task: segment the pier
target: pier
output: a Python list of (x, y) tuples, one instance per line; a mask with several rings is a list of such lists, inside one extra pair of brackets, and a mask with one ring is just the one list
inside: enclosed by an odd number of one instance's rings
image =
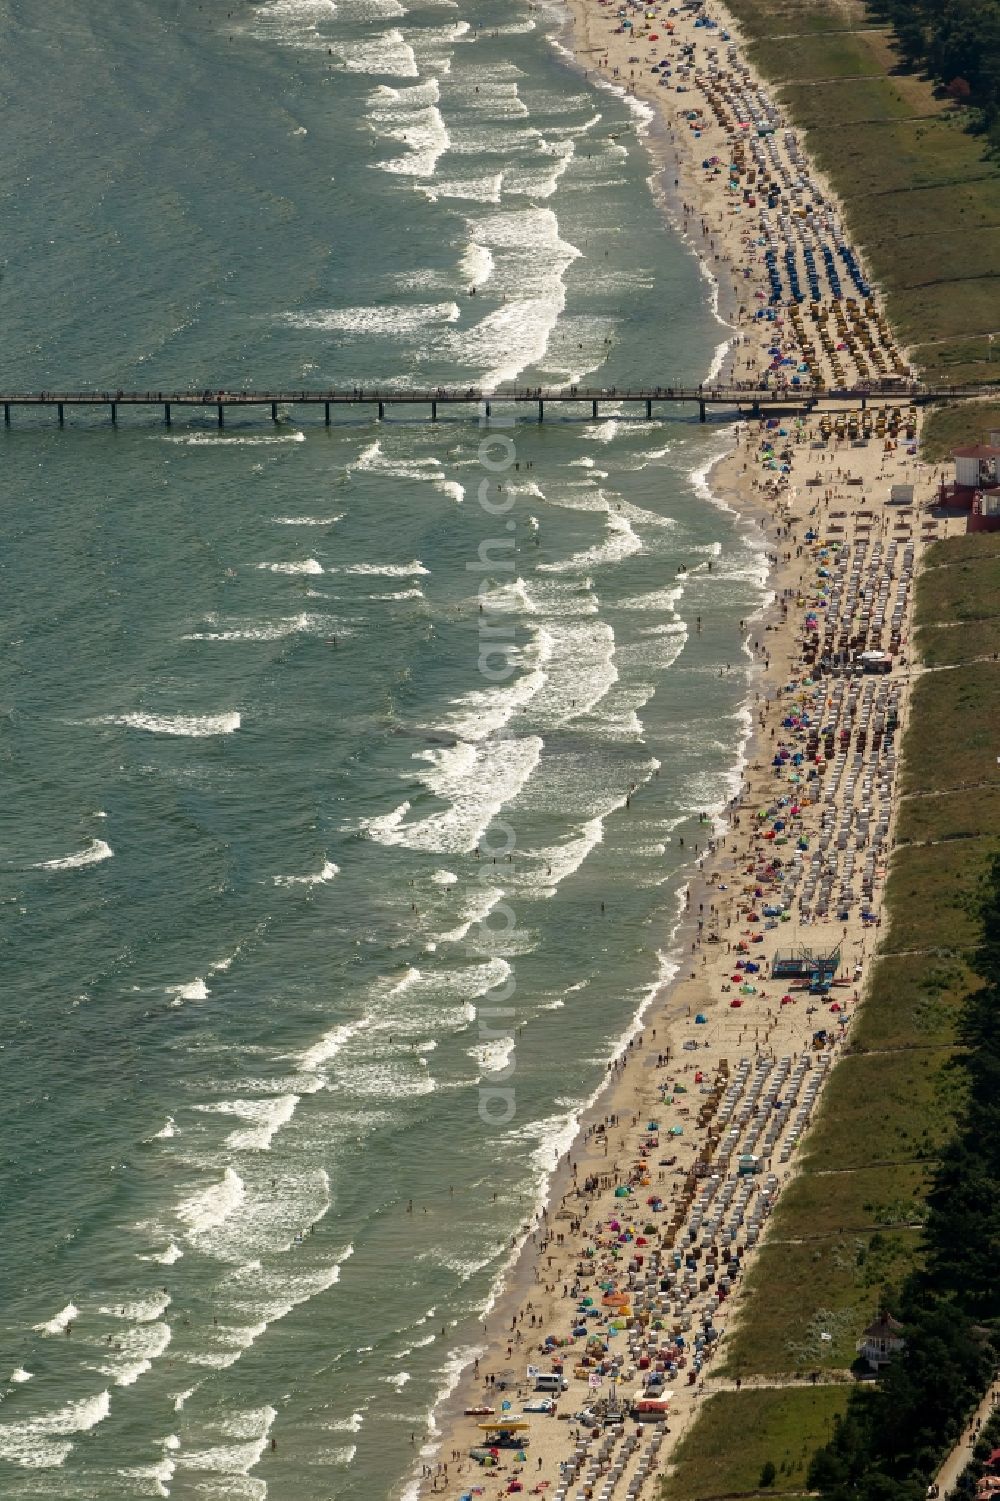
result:
[(901, 381), (843, 389), (812, 387), (769, 388), (734, 385), (679, 386), (518, 388), (490, 392), (477, 388), (436, 388), (412, 389), (371, 386), (327, 390), (46, 391), (34, 393), (0, 393), (5, 425), (11, 426), (15, 408), (54, 408), (59, 425), (65, 424), (67, 408), (104, 409), (114, 425), (122, 408), (159, 408), (165, 425), (171, 425), (174, 409), (210, 411), (223, 428), (227, 411), (263, 408), (273, 422), (279, 420), (279, 407), (323, 407), (325, 425), (330, 425), (334, 407), (367, 407), (382, 421), (390, 409), (426, 408), (431, 421), (437, 421), (440, 408), (478, 407), (490, 418), (495, 407), (526, 409), (542, 423), (548, 406), (558, 406), (563, 413), (600, 418), (602, 407), (636, 406), (647, 419), (663, 416), (675, 406), (696, 406), (700, 422), (707, 422), (709, 408), (727, 408), (752, 417), (813, 408), (819, 403), (861, 407), (881, 402), (923, 405), (958, 399), (973, 399), (995, 394), (995, 388), (982, 386), (930, 387)]

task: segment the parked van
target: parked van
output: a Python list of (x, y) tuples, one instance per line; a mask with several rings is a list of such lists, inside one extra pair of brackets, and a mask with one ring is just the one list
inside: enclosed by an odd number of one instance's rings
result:
[(560, 1394), (568, 1389), (568, 1381), (556, 1373), (537, 1373), (535, 1377), (535, 1391)]

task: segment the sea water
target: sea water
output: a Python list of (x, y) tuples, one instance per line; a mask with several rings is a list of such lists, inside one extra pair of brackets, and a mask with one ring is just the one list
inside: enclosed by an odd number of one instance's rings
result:
[[(764, 598), (764, 558), (756, 529), (713, 501), (703, 477), (726, 435), (682, 410), (647, 420), (608, 401), (600, 413), (549, 407), (545, 422), (486, 427), (474, 408), (375, 414), (367, 407), (251, 413), (175, 412), (168, 430), (153, 411), (68, 411), (66, 426), (17, 408), (2, 448), (2, 1130), (0, 1494), (22, 1498), (206, 1497), (309, 1501), (399, 1494), (429, 1434), (429, 1413), (475, 1347), (494, 1286), (622, 1036), (681, 959), (672, 940), (693, 849), (731, 793), (748, 719), (744, 628)], [(0, 0), (5, 94), (3, 352), (6, 388), (191, 389), (500, 383), (615, 386), (704, 379), (723, 336), (698, 266), (655, 206), (644, 113), (570, 68), (557, 44), (564, 16), (514, 0), (122, 1), (114, 6)]]

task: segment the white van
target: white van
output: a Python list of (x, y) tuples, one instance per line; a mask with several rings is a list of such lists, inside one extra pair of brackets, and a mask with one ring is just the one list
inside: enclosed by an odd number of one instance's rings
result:
[(568, 1390), (568, 1382), (556, 1373), (540, 1373), (535, 1374), (535, 1391), (559, 1394)]

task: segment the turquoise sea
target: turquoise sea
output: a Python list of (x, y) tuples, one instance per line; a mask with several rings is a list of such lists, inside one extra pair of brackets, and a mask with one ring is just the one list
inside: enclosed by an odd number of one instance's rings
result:
[[(609, 1058), (675, 960), (671, 939), (699, 817), (729, 798), (748, 721), (740, 623), (765, 600), (760, 537), (708, 494), (703, 475), (726, 434), (686, 413), (650, 423), (610, 407), (597, 423), (575, 414), (487, 428), (470, 412), (373, 422), (371, 409), (248, 415), (178, 414), (171, 430), (147, 414), (16, 415), (0, 436), (0, 790), (0, 1160), (0, 1497), (98, 1501), (145, 1497), (366, 1501), (405, 1490), (431, 1414), (475, 1346), (482, 1308)], [(700, 269), (658, 208), (642, 114), (574, 72), (559, 44), (564, 14), (513, 0), (120, 0), (116, 5), (0, 0), (5, 118), (0, 345), (7, 388), (307, 386), (703, 380), (724, 337)], [(485, 1015), (509, 1009), (511, 1035)]]

